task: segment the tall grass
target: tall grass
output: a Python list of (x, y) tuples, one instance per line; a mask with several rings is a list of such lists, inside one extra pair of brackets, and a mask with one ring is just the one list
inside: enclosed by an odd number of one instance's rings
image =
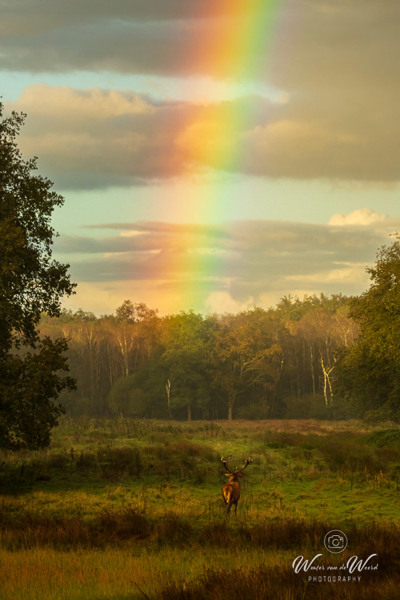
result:
[(163, 589), (161, 595), (162, 600), (224, 600), (228, 599), (235, 600), (353, 600), (362, 598), (364, 600), (397, 600), (400, 581), (400, 575), (396, 572), (391, 579), (378, 577), (374, 579), (368, 576), (358, 581), (343, 581), (343, 576), (339, 576), (341, 581), (334, 580), (317, 582), (309, 581), (307, 577), (300, 578), (290, 567), (271, 567), (263, 566), (256, 569), (247, 569), (239, 568), (234, 572), (223, 569), (208, 571), (189, 586), (182, 583), (172, 583)]

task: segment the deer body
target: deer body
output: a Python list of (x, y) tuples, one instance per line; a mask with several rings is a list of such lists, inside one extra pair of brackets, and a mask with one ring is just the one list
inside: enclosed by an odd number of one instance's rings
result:
[(237, 511), (237, 505), (240, 498), (240, 483), (239, 478), (243, 476), (243, 472), (246, 467), (252, 462), (251, 459), (246, 459), (246, 464), (242, 469), (232, 472), (227, 466), (227, 459), (220, 458), (227, 472), (225, 474), (229, 479), (228, 483), (222, 487), (222, 495), (225, 503), (227, 507), (227, 513), (229, 516), (233, 504), (235, 507), (235, 516)]
[(229, 514), (233, 504), (235, 507), (235, 513), (236, 515), (237, 506), (240, 496), (240, 483), (237, 475), (231, 475), (228, 473), (225, 475), (230, 477), (230, 478), (227, 484), (222, 487), (222, 492), (223, 498), (227, 507), (227, 514)]

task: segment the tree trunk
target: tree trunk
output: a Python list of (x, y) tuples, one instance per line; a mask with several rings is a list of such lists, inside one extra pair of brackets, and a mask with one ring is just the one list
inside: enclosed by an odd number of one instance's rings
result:
[[(324, 378), (324, 393), (325, 403), (327, 407), (332, 404), (333, 396), (333, 391), (332, 384), (330, 379), (330, 375), (336, 365), (326, 368), (321, 354), (320, 361)], [(329, 387), (329, 398), (328, 400), (327, 388)]]
[(191, 404), (189, 403), (187, 406), (187, 420), (190, 421), (192, 420), (191, 408)]
[(312, 385), (313, 394), (316, 395), (315, 375), (314, 370), (314, 358), (312, 346), (310, 344), (310, 365), (311, 369)]
[(323, 388), (325, 403), (326, 407), (328, 407), (327, 387), (327, 380), (326, 373), (327, 372), (323, 371), (324, 381), (324, 388)]
[(232, 396), (229, 397), (228, 402), (228, 421), (232, 421), (233, 419), (233, 407), (235, 398), (233, 394)]
[(169, 378), (166, 385), (167, 399), (167, 404), (168, 408), (169, 418), (172, 419), (172, 414), (171, 409), (170, 398), (171, 384)]

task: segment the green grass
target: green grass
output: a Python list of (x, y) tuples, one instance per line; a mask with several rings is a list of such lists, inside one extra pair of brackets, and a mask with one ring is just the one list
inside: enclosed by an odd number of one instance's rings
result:
[[(65, 419), (55, 432), (49, 451), (2, 453), (0, 459), (0, 575), (2, 600), (65, 599), (124, 600), (149, 597), (153, 600), (209, 598), (246, 598), (252, 589), (255, 597), (265, 598), (265, 590), (277, 586), (274, 599), (313, 598), (370, 597), (385, 585), (388, 599), (400, 581), (390, 564), (399, 556), (400, 436), (399, 428), (376, 428), (355, 422), (294, 421), (191, 423), (126, 420)], [(350, 539), (349, 552), (364, 553), (378, 552), (385, 557), (379, 574), (374, 579), (363, 574), (366, 589), (348, 587), (340, 596), (337, 586), (313, 588), (292, 572), (291, 563), (297, 554), (321, 553), (323, 536), (331, 529), (343, 529)], [(255, 461), (246, 469), (237, 517), (226, 518), (219, 488), (226, 480), (219, 457), (229, 455), (238, 466), (246, 455)], [(225, 575), (239, 573), (243, 587), (229, 583)]]

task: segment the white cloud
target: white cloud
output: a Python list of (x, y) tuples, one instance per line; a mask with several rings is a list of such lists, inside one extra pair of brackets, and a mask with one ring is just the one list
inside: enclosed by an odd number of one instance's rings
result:
[(347, 214), (337, 214), (333, 215), (329, 221), (328, 225), (339, 226), (354, 225), (365, 226), (372, 225), (372, 224), (385, 221), (388, 217), (386, 215), (377, 213), (368, 208), (363, 208), (352, 212)]
[(220, 314), (229, 313), (236, 313), (253, 308), (255, 303), (253, 297), (249, 297), (244, 301), (238, 301), (233, 298), (229, 292), (225, 291), (217, 291), (212, 293), (205, 299), (204, 304), (207, 313), (216, 313)]
[(339, 269), (336, 268), (328, 271), (323, 271), (318, 273), (306, 274), (296, 274), (287, 276), (286, 280), (290, 282), (297, 282), (318, 284), (321, 286), (328, 284), (338, 284), (338, 287), (343, 284), (367, 283), (369, 277), (365, 274), (365, 270), (358, 263), (353, 266)]
[(142, 115), (154, 112), (155, 108), (147, 101), (139, 95), (132, 92), (121, 92), (114, 90), (103, 90), (96, 88), (81, 90), (77, 90), (67, 86), (50, 86), (46, 84), (35, 84), (24, 89), (18, 100), (17, 107), (22, 107), (29, 113), (34, 113), (36, 117), (46, 116), (58, 121), (65, 120), (72, 120), (75, 125), (79, 119), (80, 127), (88, 119), (92, 120), (96, 119), (101, 120), (109, 119), (114, 117), (132, 115)]

